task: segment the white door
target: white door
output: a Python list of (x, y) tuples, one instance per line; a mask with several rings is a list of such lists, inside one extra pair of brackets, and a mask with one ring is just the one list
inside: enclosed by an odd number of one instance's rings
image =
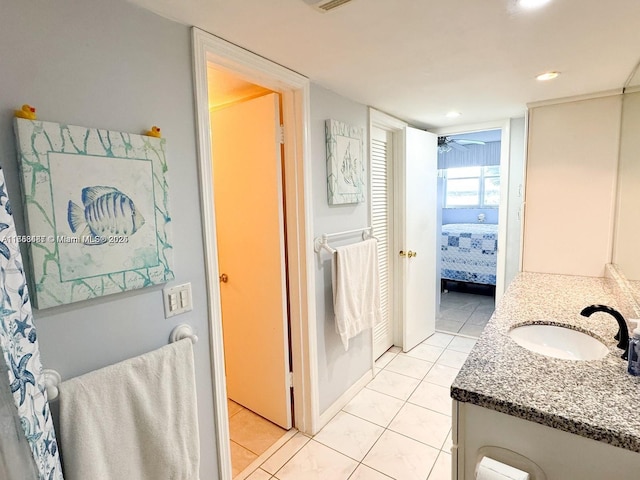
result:
[(215, 210), (223, 328), (227, 393), (229, 398), (286, 429), (292, 427), (287, 306), (281, 157), (279, 99), (277, 93), (233, 105), (211, 113)]
[(377, 239), (379, 276), (380, 280), (381, 320), (373, 329), (373, 341), (374, 359), (378, 358), (393, 345), (392, 291), (392, 236), (392, 217), (389, 213), (392, 202), (392, 179), (390, 175), (393, 165), (393, 135), (391, 131), (372, 126), (371, 131), (370, 163), (371, 175), (371, 219), (372, 233)]
[(400, 225), (398, 238), (399, 242), (398, 260), (400, 275), (400, 295), (402, 303), (402, 347), (405, 352), (411, 349), (435, 332), (436, 302), (437, 287), (436, 282), (437, 254), (438, 243), (437, 238), (437, 135), (407, 126), (405, 141), (406, 157), (404, 167), (399, 169), (404, 185), (404, 194), (396, 197), (399, 202), (399, 214), (403, 220)]

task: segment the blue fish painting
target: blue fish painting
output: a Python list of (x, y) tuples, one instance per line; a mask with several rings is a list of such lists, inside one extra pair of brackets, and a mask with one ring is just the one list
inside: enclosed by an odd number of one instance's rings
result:
[(122, 236), (132, 235), (144, 225), (145, 221), (142, 215), (137, 209), (132, 199), (115, 187), (104, 186), (83, 187), (82, 194), (83, 208), (77, 205), (73, 201), (69, 200), (67, 215), (69, 225), (73, 233), (77, 233), (81, 225), (86, 224), (85, 229), (89, 230), (93, 238), (83, 239), (84, 243), (88, 245), (99, 245), (108, 241), (106, 237), (115, 235)]

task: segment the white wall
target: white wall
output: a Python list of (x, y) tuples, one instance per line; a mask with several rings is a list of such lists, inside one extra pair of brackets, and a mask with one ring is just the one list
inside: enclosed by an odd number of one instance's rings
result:
[(623, 102), (623, 115), (620, 139), (620, 171), (618, 179), (618, 208), (614, 243), (613, 262), (619, 264), (627, 278), (634, 280), (640, 280), (640, 257), (638, 253), (638, 244), (640, 237), (640, 137), (638, 131), (640, 124), (640, 92), (625, 94)]
[(37, 106), (39, 119), (138, 133), (155, 124), (160, 126), (167, 140), (171, 208), (174, 237), (175, 283), (192, 282), (194, 311), (168, 320), (164, 318), (161, 287), (153, 287), (36, 312), (35, 318), (44, 367), (58, 369), (64, 379), (149, 351), (166, 344), (170, 331), (177, 323), (191, 323), (201, 339), (195, 347), (195, 357), (202, 457), (201, 478), (215, 479), (217, 474), (209, 348), (205, 285), (198, 190), (189, 29), (122, 1), (77, 0), (27, 1), (0, 0), (0, 164), (4, 169), (19, 234), (24, 232), (12, 121), (14, 109), (27, 102)]
[[(313, 83), (311, 89), (311, 123), (310, 128), (311, 156), (313, 183), (311, 197), (313, 204), (313, 225), (314, 237), (323, 234), (363, 228), (369, 225), (368, 210), (368, 198), (361, 204), (338, 205), (327, 205), (325, 131), (325, 120), (330, 119), (338, 120), (363, 129), (364, 133), (364, 143), (363, 147), (367, 168), (366, 178), (368, 178), (368, 111), (367, 107), (340, 96)], [(331, 270), (330, 255), (324, 251), (316, 257), (315, 269), (316, 285), (316, 311), (318, 343), (319, 409), (321, 414), (371, 368), (372, 345), (371, 330), (364, 332), (349, 342), (349, 350), (345, 352), (339, 336), (335, 330), (332, 303)], [(353, 235), (331, 241), (334, 245), (346, 244), (361, 240), (360, 235)]]
[(524, 168), (525, 146), (525, 117), (510, 119), (510, 141), (508, 202), (507, 223), (505, 282), (505, 289), (520, 270), (520, 251), (522, 216), (521, 210), (524, 199)]
[(612, 232), (614, 215), (621, 105), (621, 94), (577, 101), (533, 107), (530, 111), (527, 168), (523, 271), (603, 277), (605, 264), (611, 261)]

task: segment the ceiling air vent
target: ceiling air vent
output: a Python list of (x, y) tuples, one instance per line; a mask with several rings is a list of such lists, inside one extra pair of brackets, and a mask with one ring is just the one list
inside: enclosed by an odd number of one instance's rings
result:
[(337, 8), (353, 0), (304, 0), (304, 2), (313, 7), (323, 12), (327, 12)]

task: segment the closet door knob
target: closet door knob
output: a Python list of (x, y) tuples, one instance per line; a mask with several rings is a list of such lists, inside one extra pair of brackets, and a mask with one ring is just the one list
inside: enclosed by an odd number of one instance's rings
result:
[(402, 257), (406, 257), (407, 255), (407, 253), (402, 250), (399, 253), (400, 256)]
[(417, 252), (409, 251), (407, 254), (408, 257), (410, 258), (415, 257), (417, 256)]
[(220, 275), (219, 280), (223, 283), (227, 283), (228, 281), (228, 275), (224, 273)]

